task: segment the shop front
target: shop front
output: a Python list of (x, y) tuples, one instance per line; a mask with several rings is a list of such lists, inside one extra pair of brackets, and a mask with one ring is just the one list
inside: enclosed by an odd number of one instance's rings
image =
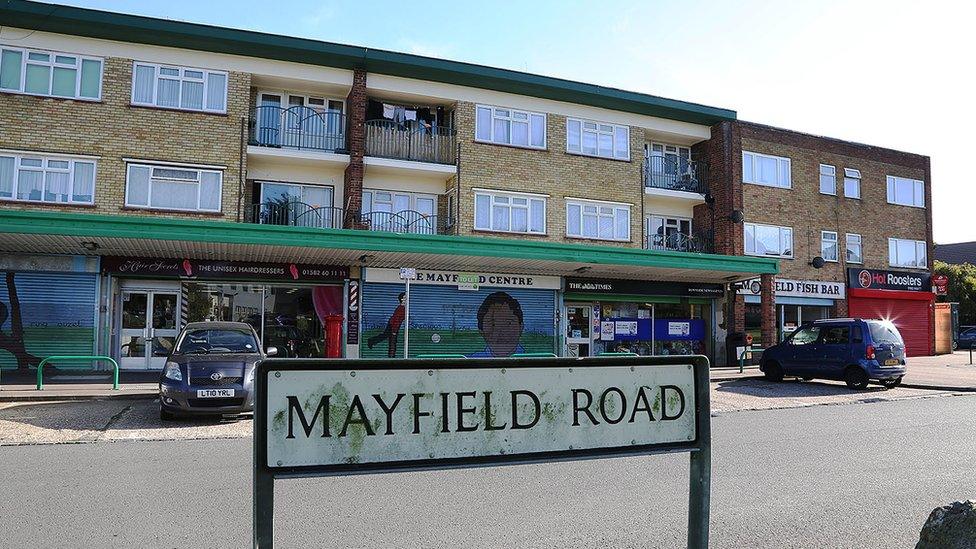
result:
[(644, 355), (704, 354), (714, 361), (715, 299), (724, 296), (724, 286), (720, 284), (640, 281), (604, 279), (567, 278), (564, 296), (564, 344), (563, 352), (565, 356), (597, 356), (603, 353), (628, 352)]
[(110, 334), (110, 347), (123, 369), (140, 370), (161, 369), (182, 327), (189, 322), (212, 321), (236, 321), (251, 324), (261, 337), (264, 347), (276, 347), (281, 358), (318, 358), (343, 356), (342, 333), (345, 312), (344, 285), (350, 274), (346, 267), (277, 263), (262, 263), (184, 259), (103, 257), (101, 269), (108, 290)]
[[(833, 317), (836, 303), (845, 299), (845, 286), (844, 282), (807, 280), (797, 280), (776, 278), (775, 284), (776, 319), (777, 323), (777, 341), (781, 341), (792, 333), (802, 324)], [(745, 305), (745, 324), (746, 332), (753, 336), (753, 340), (757, 342), (761, 341), (760, 283), (757, 279), (744, 284), (737, 292), (744, 295)]]
[(55, 355), (92, 355), (97, 338), (98, 258), (78, 255), (0, 254), (0, 370), (35, 368), (44, 357)]
[(399, 269), (365, 268), (363, 276), (359, 348), (361, 358), (397, 358), (427, 355), (461, 355), (469, 357), (503, 357), (527, 353), (558, 353), (556, 331), (556, 303), (561, 280), (555, 276), (515, 275), (496, 273), (416, 269), (408, 289)]
[(848, 282), (849, 290), (848, 305), (849, 315), (853, 317), (881, 319), (891, 321), (897, 327), (905, 342), (907, 355), (912, 356), (925, 356), (934, 354), (934, 305), (935, 295), (932, 291), (931, 275), (927, 272), (895, 271), (848, 268)]

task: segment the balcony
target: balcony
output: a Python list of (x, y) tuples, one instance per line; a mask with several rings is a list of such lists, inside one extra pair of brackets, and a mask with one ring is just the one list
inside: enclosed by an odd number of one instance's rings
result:
[(693, 231), (689, 233), (683, 233), (675, 231), (668, 231), (664, 233), (649, 234), (645, 238), (645, 244), (644, 248), (650, 250), (675, 251), (693, 253), (705, 253), (710, 254), (714, 253), (714, 237), (712, 231)]
[(305, 106), (294, 106), (287, 108), (276, 106), (260, 106), (254, 108), (249, 119), (249, 144), (266, 147), (329, 152), (344, 151), (346, 147), (345, 133), (346, 119), (342, 112), (316, 109)]
[(359, 218), (357, 223), (346, 223), (346, 209), (334, 207), (317, 207), (298, 201), (271, 201), (259, 204), (252, 204), (244, 210), (244, 222), (262, 224), (326, 229), (341, 228), (354, 225), (363, 230), (417, 234), (453, 234), (453, 219), (441, 216), (426, 214), (417, 211), (385, 212), (380, 211), (364, 212)]
[(661, 189), (667, 191), (677, 191), (705, 195), (709, 193), (706, 181), (706, 165), (702, 162), (673, 155), (651, 155), (645, 159), (643, 171), (644, 185), (646, 189)]
[(414, 128), (389, 120), (370, 120), (365, 123), (365, 152), (366, 156), (440, 164), (453, 165), (456, 161), (456, 131), (452, 128), (438, 126)]

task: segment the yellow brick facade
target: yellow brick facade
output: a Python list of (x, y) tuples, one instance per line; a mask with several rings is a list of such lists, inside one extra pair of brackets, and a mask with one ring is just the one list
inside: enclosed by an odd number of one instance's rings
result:
[[(614, 160), (566, 153), (566, 117), (549, 113), (546, 118), (546, 150), (537, 150), (479, 142), (475, 140), (475, 103), (460, 102), (455, 115), (461, 153), (460, 164), (460, 234), (526, 239), (542, 239), (577, 243), (641, 247), (641, 201), (644, 197), (641, 176), (644, 138), (643, 132), (630, 128), (630, 161)], [(474, 188), (548, 194), (546, 213), (546, 236), (474, 231)], [(566, 236), (566, 197), (619, 202), (631, 205), (631, 221), (630, 242), (579, 239)]]
[[(247, 115), (250, 84), (250, 74), (231, 71), (228, 76), (227, 114), (215, 114), (131, 106), (133, 60), (109, 57), (104, 60), (101, 102), (80, 101), (0, 93), (0, 148), (40, 153), (89, 155), (98, 156), (94, 206), (56, 205), (7, 201), (0, 202), (2, 208), (39, 209), (117, 214), (166, 216), (236, 220), (242, 162), (241, 139), (242, 121)], [(125, 207), (125, 163), (122, 158), (223, 166), (222, 213), (213, 214), (131, 209)]]

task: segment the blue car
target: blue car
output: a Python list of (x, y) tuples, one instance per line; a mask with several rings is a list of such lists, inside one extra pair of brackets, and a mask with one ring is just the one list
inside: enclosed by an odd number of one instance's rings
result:
[(961, 326), (959, 330), (958, 341), (957, 347), (960, 349), (965, 349), (976, 348), (976, 327), (972, 326)]
[(898, 387), (907, 370), (904, 342), (897, 328), (889, 321), (844, 318), (820, 320), (803, 325), (782, 342), (769, 348), (763, 352), (760, 368), (768, 380), (780, 381), (786, 376), (793, 376), (805, 379), (820, 379), (843, 380), (853, 389), (862, 390), (874, 379), (887, 388)]

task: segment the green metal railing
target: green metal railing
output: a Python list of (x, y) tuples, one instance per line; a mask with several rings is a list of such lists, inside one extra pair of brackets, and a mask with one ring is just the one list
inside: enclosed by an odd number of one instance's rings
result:
[(739, 354), (739, 367), (740, 373), (744, 373), (744, 364), (747, 353), (749, 356), (750, 361), (752, 358), (751, 354), (755, 352), (761, 354), (766, 349), (760, 348), (756, 348), (748, 346)]
[(540, 352), (529, 352), (525, 353), (516, 353), (510, 356), (514, 358), (555, 358), (558, 356), (554, 353)]
[(37, 370), (37, 379), (36, 390), (43, 390), (43, 367), (49, 362), (55, 361), (76, 362), (82, 361), (89, 362), (107, 361), (113, 365), (113, 390), (119, 390), (119, 365), (114, 359), (108, 356), (96, 355), (57, 355), (44, 358), (38, 365)]
[(421, 354), (416, 356), (417, 358), (426, 359), (447, 359), (468, 358), (462, 354)]

